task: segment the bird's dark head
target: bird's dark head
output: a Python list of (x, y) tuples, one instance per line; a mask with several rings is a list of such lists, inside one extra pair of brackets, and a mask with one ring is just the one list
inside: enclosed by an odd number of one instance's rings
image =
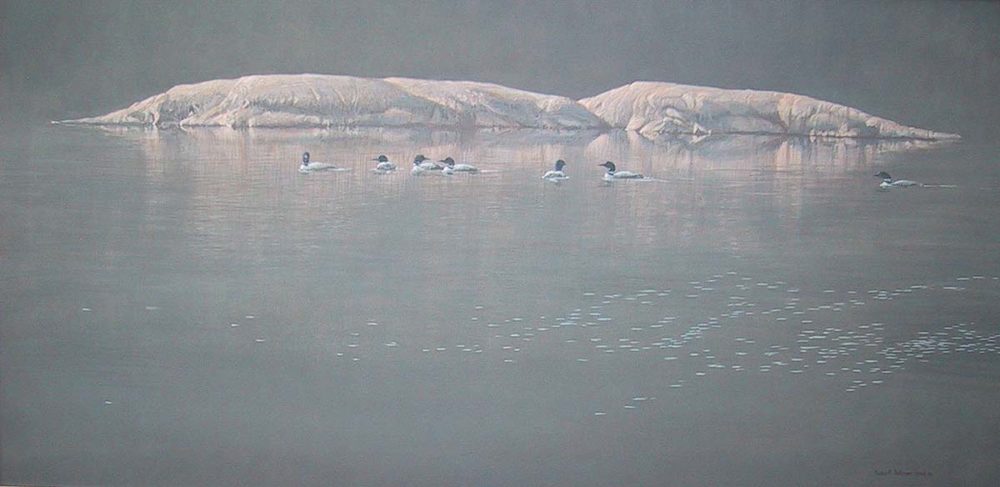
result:
[(308, 164), (310, 160), (310, 153), (308, 152), (304, 152), (302, 156), (302, 163), (304, 164)]
[(446, 158), (439, 161), (440, 162), (444, 163), (449, 166), (453, 166), (455, 165), (455, 161), (450, 157), (446, 157)]
[(414, 165), (418, 165), (422, 162), (427, 160), (429, 159), (422, 154), (418, 154), (414, 159)]
[(555, 162), (555, 170), (560, 171), (566, 166), (566, 162), (565, 161), (560, 159)]
[(892, 179), (892, 178), (889, 173), (888, 173), (884, 171), (880, 171), (880, 172), (874, 175), (874, 177), (877, 177), (883, 179)]
[(373, 159), (373, 161), (380, 162), (389, 162), (389, 159), (384, 155), (379, 155), (377, 158)]
[(614, 163), (610, 161), (606, 161), (605, 163), (599, 165), (599, 166), (604, 167), (610, 172), (614, 172), (616, 169), (616, 167)]

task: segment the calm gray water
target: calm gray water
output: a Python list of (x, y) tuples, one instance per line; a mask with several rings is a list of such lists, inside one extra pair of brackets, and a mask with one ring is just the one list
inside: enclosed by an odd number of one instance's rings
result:
[[(751, 137), (653, 143), (626, 133), (241, 132), (206, 130), (189, 133), (39, 127), (4, 131), (0, 146), (0, 481), (7, 484), (82, 485), (496, 485), (994, 485), (1000, 477), (1000, 303), (1000, 166), (997, 146), (819, 142)], [(478, 164), (484, 174), (413, 178), (406, 167), (417, 152)], [(600, 163), (608, 158), (658, 181), (602, 183)], [(352, 170), (305, 175), (296, 172), (301, 151)], [(876, 170), (938, 186), (877, 192)], [(571, 179), (556, 186), (538, 178), (557, 157), (568, 160)], [(405, 168), (393, 175), (372, 175), (370, 159), (382, 152)]]

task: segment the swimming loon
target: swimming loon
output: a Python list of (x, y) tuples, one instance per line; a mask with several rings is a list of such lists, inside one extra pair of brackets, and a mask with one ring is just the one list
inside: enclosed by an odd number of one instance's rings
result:
[(879, 186), (880, 188), (885, 189), (892, 187), (903, 187), (922, 186), (922, 184), (915, 181), (907, 180), (893, 180), (890, 174), (884, 171), (881, 171), (873, 176), (883, 179)]
[(384, 155), (380, 155), (372, 161), (378, 162), (375, 169), (376, 172), (385, 173), (394, 171), (398, 168), (394, 163), (390, 162), (388, 158)]
[(430, 172), (443, 170), (445, 166), (431, 161), (422, 154), (418, 154), (414, 159), (413, 164), (414, 165), (411, 171), (411, 174), (418, 175)]
[(566, 176), (562, 169), (566, 166), (566, 162), (560, 159), (555, 162), (555, 169), (545, 172), (541, 178), (555, 181), (569, 178)]
[(299, 168), (299, 172), (305, 173), (336, 169), (335, 165), (331, 164), (314, 162), (310, 162), (310, 152), (304, 152), (302, 156), (302, 162)]
[(456, 164), (452, 157), (448, 157), (438, 162), (445, 163), (444, 174), (451, 174), (458, 172), (476, 173), (480, 170), (476, 167), (468, 164)]
[(603, 177), (605, 181), (610, 181), (618, 179), (641, 179), (645, 177), (641, 174), (628, 171), (616, 171), (616, 167), (614, 163), (610, 161), (606, 161), (605, 163), (598, 165), (607, 169), (607, 171)]

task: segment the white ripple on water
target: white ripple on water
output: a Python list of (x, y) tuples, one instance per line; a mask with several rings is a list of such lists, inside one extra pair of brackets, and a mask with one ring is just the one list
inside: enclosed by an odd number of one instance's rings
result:
[[(485, 358), (501, 352), (503, 364), (516, 363), (510, 354), (544, 352), (545, 347), (575, 347), (573, 359), (581, 367), (600, 367), (605, 360), (645, 360), (655, 358), (668, 376), (665, 385), (668, 391), (706, 383), (716, 374), (764, 374), (806, 378), (814, 375), (838, 385), (847, 393), (868, 393), (891, 382), (893, 375), (917, 364), (960, 354), (1000, 354), (1000, 334), (983, 333), (966, 322), (911, 332), (897, 324), (876, 321), (850, 324), (837, 317), (843, 310), (919, 295), (964, 292), (972, 286), (996, 286), (999, 279), (972, 276), (941, 283), (922, 283), (894, 286), (887, 289), (803, 291), (782, 281), (768, 282), (728, 273), (688, 284), (695, 292), (648, 287), (632, 293), (587, 291), (563, 313), (545, 314), (555, 317), (545, 326), (534, 327), (521, 316), (488, 316), (489, 312), (470, 317), (474, 327), (509, 329), (493, 339), (475, 337), (464, 344), (443, 346), (430, 344), (414, 347), (428, 357), (441, 356), (436, 360), (448, 360), (446, 350), (453, 349), (470, 358), (480, 353)], [(383, 339), (345, 344), (362, 355), (370, 347), (405, 348), (390, 334)], [(647, 400), (649, 396), (628, 397), (630, 410)], [(791, 338), (783, 342), (772, 330), (791, 330)], [(380, 326), (377, 316), (363, 323), (370, 327)], [(697, 342), (718, 344), (709, 347), (692, 348)], [(485, 311), (481, 305), (475, 305), (476, 312)], [(254, 343), (263, 343), (265, 338), (255, 338)], [(614, 354), (616, 348), (629, 354)], [(360, 339), (358, 331), (349, 335)], [(601, 409), (594, 416), (607, 414)]]

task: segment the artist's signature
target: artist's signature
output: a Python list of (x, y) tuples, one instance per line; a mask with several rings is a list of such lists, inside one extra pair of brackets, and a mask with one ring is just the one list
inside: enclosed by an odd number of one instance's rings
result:
[(889, 476), (912, 477), (932, 477), (934, 472), (921, 470), (906, 470), (893, 468), (891, 469), (887, 469), (881, 470), (877, 469), (873, 472), (878, 476)]

